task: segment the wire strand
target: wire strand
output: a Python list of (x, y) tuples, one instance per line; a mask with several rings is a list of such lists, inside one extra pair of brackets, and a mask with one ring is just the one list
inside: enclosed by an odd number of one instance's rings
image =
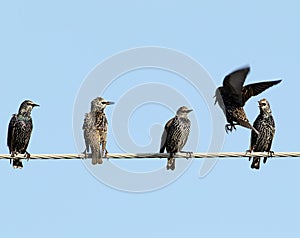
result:
[[(255, 156), (268, 157), (268, 152), (254, 152), (250, 153), (242, 152), (227, 152), (205, 153), (190, 153), (177, 153), (174, 158), (187, 158), (185, 159), (194, 158), (198, 158), (196, 159), (205, 158), (241, 158), (245, 157), (247, 158)], [(158, 158), (168, 158), (170, 154), (166, 153), (109, 153), (106, 158), (109, 159), (137, 159)], [(80, 159), (91, 158), (91, 154), (87, 154), (85, 157), (85, 154), (31, 154), (30, 159), (51, 159), (55, 160), (60, 159)], [(300, 157), (300, 152), (276, 152), (271, 156), (274, 157), (282, 158), (289, 157)], [(0, 154), (0, 159), (12, 159), (11, 154)], [(20, 154), (16, 157), (26, 159), (22, 154)]]

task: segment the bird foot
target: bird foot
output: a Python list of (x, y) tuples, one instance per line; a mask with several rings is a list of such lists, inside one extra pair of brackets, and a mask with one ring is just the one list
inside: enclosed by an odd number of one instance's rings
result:
[(192, 158), (193, 152), (189, 151), (180, 151), (180, 153), (185, 153), (186, 154), (186, 158), (187, 160), (191, 158)]
[(86, 149), (81, 153), (84, 155), (84, 159), (87, 159), (87, 150)]
[(102, 151), (102, 157), (106, 159), (110, 159), (106, 156), (108, 155), (108, 151), (106, 149)]
[(31, 154), (30, 153), (26, 151), (24, 155), (24, 156), (27, 160), (27, 162), (30, 158)]
[(264, 157), (263, 161), (264, 165), (266, 163), (268, 158), (271, 157), (273, 157), (274, 153), (274, 151), (268, 151), (268, 156), (266, 157)]
[(11, 153), (11, 157), (13, 157), (17, 156), (18, 153), (16, 151), (12, 151)]
[[(252, 151), (252, 150), (249, 149), (245, 151), (245, 155), (246, 157), (249, 152), (251, 155)], [(249, 157), (249, 161), (250, 161), (252, 157), (250, 155)]]
[(238, 125), (236, 124), (226, 124), (225, 126), (225, 130), (228, 135), (228, 131), (232, 132), (234, 128), (235, 131), (236, 129), (235, 125)]

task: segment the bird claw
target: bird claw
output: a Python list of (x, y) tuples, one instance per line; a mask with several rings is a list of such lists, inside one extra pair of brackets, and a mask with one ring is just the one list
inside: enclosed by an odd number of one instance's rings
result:
[(29, 161), (31, 154), (30, 153), (26, 151), (24, 155), (24, 156), (27, 160), (28, 161)]
[[(102, 151), (102, 157), (106, 159), (110, 159), (106, 156), (108, 155), (108, 151), (106, 149)], [(104, 154), (104, 152), (105, 152), (105, 153)]]
[(82, 158), (87, 159), (87, 150), (86, 149), (81, 153), (85, 156)]
[(271, 157), (273, 157), (274, 153), (274, 151), (268, 151), (268, 156), (266, 157), (264, 157), (263, 161), (264, 165), (266, 163), (268, 158)]
[[(252, 150), (249, 149), (245, 151), (245, 155), (246, 157), (249, 152), (251, 155), (252, 151)], [(250, 161), (252, 157), (250, 155), (249, 157), (249, 161)]]
[(236, 130), (236, 128), (234, 124), (226, 124), (225, 126), (225, 130), (228, 135), (228, 131), (232, 132), (233, 129)]
[(186, 158), (187, 160), (191, 158), (192, 158), (193, 152), (189, 151), (180, 151), (180, 153), (185, 153), (186, 154)]

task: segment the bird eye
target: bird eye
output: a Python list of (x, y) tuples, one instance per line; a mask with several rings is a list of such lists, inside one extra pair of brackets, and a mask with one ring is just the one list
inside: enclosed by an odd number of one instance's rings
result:
[(261, 103), (262, 106), (266, 106), (266, 103)]

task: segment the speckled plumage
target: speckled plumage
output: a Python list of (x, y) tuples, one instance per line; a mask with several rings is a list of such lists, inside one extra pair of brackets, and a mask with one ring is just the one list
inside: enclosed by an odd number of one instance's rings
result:
[[(26, 158), (30, 158), (30, 153), (28, 153), (27, 149), (30, 139), (33, 127), (31, 115), (32, 108), (38, 105), (29, 100), (25, 100), (20, 106), (18, 113), (13, 115), (10, 121), (8, 128), (7, 141), (7, 145), (9, 148), (9, 152), (11, 153), (11, 157), (15, 157), (19, 153), (25, 154)], [(23, 166), (21, 159), (13, 158), (13, 168), (22, 168)]]
[(185, 108), (184, 106), (179, 108), (177, 112), (175, 117), (169, 120), (166, 124), (161, 139), (160, 153), (164, 153), (165, 148), (167, 152), (170, 153), (170, 157), (168, 159), (167, 165), (166, 167), (168, 171), (170, 169), (173, 170), (175, 169), (175, 161), (174, 156), (176, 153), (181, 151), (186, 143), (189, 135), (191, 123), (189, 119), (188, 118), (188, 113), (193, 110), (189, 110), (186, 106)]
[[(92, 100), (91, 105), (91, 111), (85, 114), (84, 122), (82, 128), (84, 132), (84, 136), (86, 148), (84, 152), (85, 154), (88, 153), (90, 148), (92, 152), (92, 164), (102, 164), (102, 158), (106, 156), (107, 154), (106, 146), (107, 140), (108, 121), (104, 112), (106, 105), (110, 105), (114, 102), (109, 102), (100, 97), (95, 98), (97, 99)], [(101, 150), (99, 149), (101, 145)]]
[[(250, 151), (259, 152), (268, 152), (271, 157), (272, 155), (271, 147), (275, 132), (275, 123), (273, 118), (271, 109), (269, 103), (266, 99), (263, 99), (259, 101), (259, 103), (260, 113), (255, 120), (253, 125), (259, 133), (260, 134), (257, 134), (252, 131), (251, 136), (251, 140)], [(254, 157), (251, 166), (251, 168), (255, 169), (259, 169), (260, 167), (260, 157)], [(268, 157), (264, 157), (264, 161), (262, 162), (266, 163)]]
[(250, 67), (244, 67), (233, 72), (229, 74), (224, 78), (223, 85), (216, 90), (216, 100), (222, 109), (226, 117), (228, 123), (225, 127), (226, 132), (235, 129), (235, 126), (238, 125), (251, 129), (257, 133), (259, 133), (256, 130), (250, 123), (243, 108), (245, 104), (250, 97), (255, 96), (261, 93), (268, 88), (281, 82), (281, 80), (269, 81), (251, 84), (243, 86), (247, 76), (250, 71)]

